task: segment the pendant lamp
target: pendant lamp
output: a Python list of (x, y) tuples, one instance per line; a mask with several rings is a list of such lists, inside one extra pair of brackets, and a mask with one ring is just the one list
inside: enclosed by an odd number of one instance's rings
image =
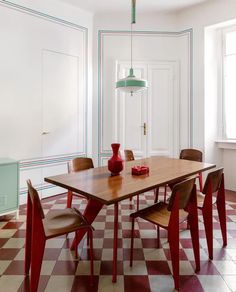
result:
[(129, 75), (126, 77), (117, 81), (116, 84), (116, 89), (120, 89), (119, 90), (130, 94), (133, 95), (133, 93), (141, 91), (147, 88), (149, 83), (145, 80), (135, 77), (133, 70), (133, 54), (132, 50), (133, 42), (133, 26), (136, 22), (136, 0), (131, 0), (131, 34), (130, 32), (131, 40), (131, 66), (129, 70)]

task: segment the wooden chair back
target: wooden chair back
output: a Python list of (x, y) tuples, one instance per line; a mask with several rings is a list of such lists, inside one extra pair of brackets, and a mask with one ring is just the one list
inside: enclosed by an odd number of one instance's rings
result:
[[(32, 206), (33, 211), (34, 209), (34, 213), (37, 212), (33, 215), (39, 216), (42, 220), (43, 219), (45, 218), (43, 210), (39, 196), (37, 191), (32, 185), (31, 181), (29, 180), (27, 180), (28, 191), (28, 195), (30, 198), (30, 199)], [(29, 203), (29, 200), (28, 201)]]
[(91, 158), (79, 157), (77, 158), (75, 158), (69, 162), (68, 163), (68, 172), (75, 172), (83, 170), (88, 170), (86, 169), (94, 168), (93, 161)]
[(201, 151), (196, 149), (182, 149), (180, 153), (180, 157), (178, 158), (182, 159), (189, 160), (193, 161), (202, 162), (202, 159), (203, 155)]
[(178, 196), (179, 200), (178, 205), (179, 209), (184, 209), (187, 207), (190, 200), (194, 184), (195, 184), (195, 177), (188, 179), (183, 181), (179, 183), (174, 185), (167, 209), (170, 211), (171, 211), (175, 202), (176, 196), (178, 192)]
[(124, 151), (125, 161), (131, 161), (135, 160), (134, 155), (132, 150), (125, 149)]
[(202, 193), (206, 194), (210, 183), (212, 184), (212, 193), (214, 193), (218, 191), (219, 190), (222, 179), (223, 173), (223, 168), (219, 168), (215, 170), (209, 173), (208, 173), (204, 186)]

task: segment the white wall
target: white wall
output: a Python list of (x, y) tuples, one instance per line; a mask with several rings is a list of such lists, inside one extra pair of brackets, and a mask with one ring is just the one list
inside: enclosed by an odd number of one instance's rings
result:
[[(63, 172), (67, 171), (66, 160), (70, 159), (70, 151), (64, 152), (65, 147), (59, 154), (53, 151), (53, 155), (60, 156), (60, 161), (43, 153), (44, 137), (41, 133), (43, 128), (42, 110), (45, 96), (45, 90), (49, 89), (48, 94), (52, 96), (51, 92), (55, 93), (57, 89), (61, 90), (61, 96), (68, 96), (67, 87), (59, 89), (61, 84), (67, 79), (61, 76), (69, 78), (74, 71), (74, 79), (72, 78), (66, 83), (71, 89), (72, 94), (78, 103), (78, 118), (78, 136), (88, 135), (88, 149), (83, 148), (83, 153), (91, 152), (92, 128), (92, 53), (93, 15), (78, 9), (52, 0), (49, 1), (22, 1), (20, 7), (16, 0), (16, 5), (12, 2), (0, 1), (0, 35), (4, 42), (0, 48), (1, 54), (0, 80), (2, 93), (0, 97), (1, 105), (1, 129), (0, 134), (2, 142), (0, 146), (0, 157), (13, 157), (20, 161), (20, 168), (21, 194), (26, 195), (25, 180), (30, 177), (39, 190), (47, 188), (43, 183), (43, 177), (50, 175), (51, 170), (58, 172), (59, 167)], [(50, 89), (50, 81), (47, 88), (45, 87), (46, 67), (57, 56), (61, 57), (59, 65), (56, 60), (55, 67), (51, 66), (50, 76), (60, 76), (62, 82), (56, 87)], [(70, 111), (63, 118), (57, 117), (60, 123), (64, 122), (65, 127), (71, 120)], [(66, 69), (53, 73), (58, 64), (60, 68), (63, 63)], [(88, 112), (88, 131), (86, 130), (85, 113)], [(44, 52), (50, 52), (50, 60), (45, 58)], [(88, 98), (88, 109), (83, 106)], [(85, 145), (80, 137), (78, 144)], [(46, 167), (49, 171), (48, 175), (44, 175)], [(54, 107), (52, 111), (57, 112), (58, 107)], [(74, 145), (78, 151), (81, 146)], [(60, 97), (59, 91), (54, 97)], [(67, 68), (70, 72), (66, 76)], [(65, 107), (71, 103), (67, 102)], [(57, 127), (54, 133), (58, 132)], [(47, 59), (49, 63), (45, 63)]]
[[(209, 110), (210, 103), (213, 102), (212, 97), (215, 96), (215, 105), (217, 102), (217, 93), (211, 92), (211, 96), (205, 96), (204, 75), (204, 44), (205, 28), (219, 23), (235, 19), (236, 17), (236, 0), (215, 0), (184, 10), (177, 14), (177, 19), (180, 30), (187, 27), (193, 27), (193, 33), (193, 95), (194, 99), (193, 106), (194, 110), (193, 121), (194, 129), (193, 134), (194, 142), (193, 146), (197, 148), (204, 149), (206, 161), (223, 165), (225, 169), (226, 183), (226, 188), (233, 190), (236, 190), (235, 186), (232, 182), (236, 180), (233, 175), (236, 173), (236, 166), (233, 170), (228, 157), (232, 157), (232, 162), (236, 157), (236, 151), (231, 150), (230, 153), (225, 153), (222, 157), (222, 150), (218, 151), (214, 143), (217, 138), (217, 130), (212, 123), (213, 119), (217, 125), (216, 107), (213, 105), (215, 112), (212, 108)], [(206, 91), (207, 95), (210, 91)], [(205, 104), (204, 98), (206, 98), (206, 102)], [(227, 159), (222, 158), (227, 156)]]
[[(211, 146), (214, 137), (209, 138), (207, 132), (206, 135), (204, 129), (207, 125), (207, 120), (205, 124), (207, 109), (205, 108), (204, 97), (205, 90), (204, 85), (204, 31), (205, 27), (236, 18), (236, 0), (215, 0), (183, 10), (176, 14), (157, 14), (141, 15), (137, 6), (137, 23), (135, 29), (139, 30), (172, 31), (178, 31), (190, 28), (193, 28), (193, 86), (193, 110), (193, 146), (203, 150), (208, 144), (210, 139)], [(130, 14), (99, 14), (94, 17), (94, 24), (92, 14), (82, 10), (55, 0), (20, 0), (12, 0), (11, 3), (15, 3), (69, 21), (87, 27), (89, 39), (88, 56), (89, 61), (88, 72), (88, 142), (88, 154), (97, 157), (97, 94), (97, 70), (98, 66), (97, 61), (97, 40), (98, 30), (104, 29), (119, 30), (128, 30), (130, 23)], [(210, 157), (207, 153), (207, 148), (205, 160), (212, 162), (217, 161), (215, 154)], [(228, 157), (224, 165), (228, 173)], [(230, 156), (236, 156), (235, 151), (230, 151)], [(4, 23), (0, 20), (0, 26), (4, 27)], [(232, 188), (230, 183), (226, 187)], [(1, 4), (6, 1), (0, 1)], [(92, 76), (95, 77), (93, 82)]]

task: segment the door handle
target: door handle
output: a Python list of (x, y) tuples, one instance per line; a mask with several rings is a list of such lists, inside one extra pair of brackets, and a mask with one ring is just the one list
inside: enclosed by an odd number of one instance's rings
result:
[(143, 129), (143, 135), (147, 135), (147, 127), (146, 123), (143, 123), (143, 126), (141, 126)]
[(46, 135), (50, 134), (50, 132), (42, 132), (41, 135)]

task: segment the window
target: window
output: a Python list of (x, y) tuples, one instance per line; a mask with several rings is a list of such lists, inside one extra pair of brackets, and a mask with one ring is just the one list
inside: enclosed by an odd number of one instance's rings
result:
[(224, 35), (223, 42), (223, 102), (224, 108), (223, 112), (224, 130), (224, 139), (232, 139), (236, 140), (236, 27), (230, 29), (224, 30), (223, 37)]

